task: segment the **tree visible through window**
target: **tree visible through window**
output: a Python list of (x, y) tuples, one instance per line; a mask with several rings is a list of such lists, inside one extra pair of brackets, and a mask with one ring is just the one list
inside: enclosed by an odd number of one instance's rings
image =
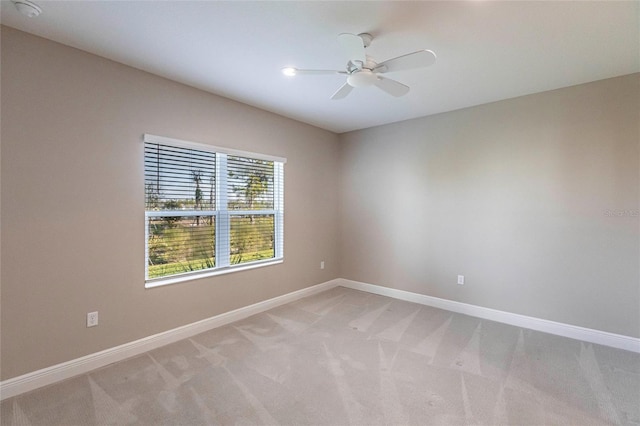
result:
[(202, 149), (200, 145), (195, 149), (184, 143), (176, 146), (154, 142), (156, 137), (145, 136), (146, 274), (147, 281), (183, 274), (227, 268), (242, 264), (282, 258), (283, 186), (283, 161), (278, 161), (234, 155)]

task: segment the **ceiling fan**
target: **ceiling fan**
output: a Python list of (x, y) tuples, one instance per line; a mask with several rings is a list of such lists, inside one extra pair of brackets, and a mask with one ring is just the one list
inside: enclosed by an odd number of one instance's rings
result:
[(365, 33), (358, 34), (342, 33), (337, 37), (348, 59), (346, 70), (312, 70), (287, 67), (281, 70), (286, 76), (330, 74), (342, 74), (347, 75), (347, 81), (330, 98), (336, 100), (345, 98), (354, 88), (374, 85), (391, 95), (397, 97), (404, 96), (411, 88), (401, 83), (380, 75), (385, 73), (426, 67), (436, 62), (436, 56), (434, 52), (426, 49), (403, 55), (378, 63), (365, 53), (365, 49), (370, 45), (373, 39), (372, 35)]

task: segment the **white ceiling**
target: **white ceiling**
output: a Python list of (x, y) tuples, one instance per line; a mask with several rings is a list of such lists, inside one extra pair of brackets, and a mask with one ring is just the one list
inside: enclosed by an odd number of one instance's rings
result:
[[(1, 4), (1, 23), (214, 93), (339, 133), (403, 120), (640, 71), (640, 1), (595, 1), (591, 2), (519, 1), (368, 2), (176, 1), (36, 1), (44, 10), (39, 18), (28, 18), (19, 14), (10, 2), (3, 0)], [(429, 68), (386, 74), (411, 87), (409, 94), (400, 98), (394, 98), (374, 87), (356, 89), (344, 100), (328, 99), (346, 80), (342, 75), (309, 75), (292, 78), (283, 76), (280, 71), (285, 66), (316, 69), (344, 69), (346, 63), (337, 40), (338, 33), (370, 32), (375, 37), (367, 52), (379, 62), (403, 54), (426, 48), (434, 51), (438, 57), (437, 63)]]

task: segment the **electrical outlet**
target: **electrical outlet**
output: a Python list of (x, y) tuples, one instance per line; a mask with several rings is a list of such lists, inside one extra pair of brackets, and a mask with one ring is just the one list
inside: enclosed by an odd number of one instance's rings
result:
[(464, 285), (464, 276), (462, 275), (458, 275), (457, 278), (457, 284), (462, 285)]
[(325, 267), (325, 263), (326, 262), (322, 261), (320, 263), (320, 269), (324, 269)]
[(98, 312), (97, 311), (93, 312), (87, 313), (87, 327), (93, 327), (98, 325)]

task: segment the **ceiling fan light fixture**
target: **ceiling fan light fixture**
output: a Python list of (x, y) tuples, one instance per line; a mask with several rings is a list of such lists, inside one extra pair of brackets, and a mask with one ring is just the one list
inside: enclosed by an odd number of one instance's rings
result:
[(36, 17), (41, 14), (42, 10), (38, 5), (28, 0), (12, 0), (13, 3), (18, 11), (22, 14), (30, 18)]
[(348, 84), (353, 87), (365, 87), (374, 85), (378, 79), (375, 73), (368, 69), (364, 69), (354, 73), (350, 75), (347, 79)]
[(282, 69), (282, 73), (286, 76), (291, 77), (295, 76), (297, 73), (297, 69), (292, 67), (286, 67)]

